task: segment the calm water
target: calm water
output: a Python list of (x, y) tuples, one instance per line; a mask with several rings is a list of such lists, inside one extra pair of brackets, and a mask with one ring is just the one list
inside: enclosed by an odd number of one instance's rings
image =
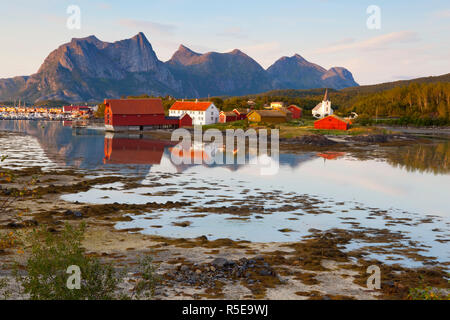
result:
[[(0, 154), (8, 153), (7, 166), (42, 166), (49, 169), (75, 168), (92, 176), (119, 174), (139, 177), (141, 187), (125, 190), (121, 183), (96, 187), (86, 192), (61, 196), (64, 200), (88, 203), (136, 203), (176, 201), (190, 201), (192, 206), (179, 209), (158, 210), (143, 215), (133, 216), (133, 221), (117, 223), (117, 228), (142, 228), (144, 233), (175, 237), (194, 237), (206, 235), (211, 239), (226, 238), (265, 242), (297, 240), (308, 234), (310, 229), (328, 230), (332, 228), (353, 229), (388, 229), (394, 232), (400, 232), (409, 238), (398, 244), (408, 247), (408, 240), (420, 241), (423, 255), (436, 257), (439, 262), (449, 262), (450, 252), (447, 242), (450, 237), (450, 143), (445, 141), (398, 147), (372, 147), (364, 151), (332, 152), (305, 152), (298, 154), (280, 154), (278, 174), (271, 176), (261, 176), (259, 167), (255, 165), (207, 166), (200, 165), (180, 166), (173, 163), (170, 156), (171, 143), (148, 139), (135, 139), (131, 137), (106, 137), (101, 130), (83, 130), (78, 132), (55, 122), (0, 121), (0, 131), (7, 131), (0, 136)], [(372, 256), (387, 261), (399, 261), (412, 266), (420, 263), (396, 254)], [(191, 225), (183, 228), (172, 223), (187, 220)], [(365, 245), (354, 241), (349, 248)], [(211, 208), (224, 207), (216, 213)], [(287, 228), (292, 230), (288, 232), (279, 231)]]

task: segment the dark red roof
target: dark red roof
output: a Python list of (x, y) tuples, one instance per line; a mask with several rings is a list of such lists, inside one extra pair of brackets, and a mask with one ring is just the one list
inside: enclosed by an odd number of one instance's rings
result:
[(161, 99), (154, 98), (154, 99), (105, 99), (105, 105), (109, 106), (113, 114), (125, 114), (129, 115), (140, 114), (164, 114), (164, 110), (163, 105)]

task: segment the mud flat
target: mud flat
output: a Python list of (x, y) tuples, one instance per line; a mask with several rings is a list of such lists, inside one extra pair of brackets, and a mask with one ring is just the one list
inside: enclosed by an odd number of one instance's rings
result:
[[(156, 290), (156, 299), (406, 299), (410, 289), (424, 284), (443, 290), (448, 289), (448, 262), (424, 253), (428, 248), (407, 233), (383, 227), (373, 228), (364, 225), (357, 217), (357, 212), (367, 212), (366, 219), (378, 219), (391, 226), (410, 227), (427, 224), (431, 226), (438, 217), (398, 217), (385, 210), (338, 202), (332, 206), (329, 201), (309, 195), (298, 195), (275, 190), (269, 192), (256, 190), (260, 196), (251, 196), (242, 184), (242, 199), (221, 200), (220, 207), (211, 198), (209, 206), (195, 198), (185, 199), (176, 193), (167, 195), (169, 201), (160, 201), (157, 194), (155, 201), (136, 203), (121, 203), (105, 198), (106, 204), (65, 201), (63, 195), (94, 190), (107, 192), (119, 188), (118, 192), (133, 194), (144, 185), (155, 190), (175, 188), (169, 179), (177, 175), (161, 174), (151, 181), (137, 182), (136, 178), (120, 176), (88, 176), (76, 171), (53, 172), (34, 169), (16, 169), (17, 186), (32, 173), (39, 175), (33, 198), (28, 196), (16, 203), (16, 210), (11, 210), (0, 218), (0, 231), (26, 233), (38, 226), (44, 226), (54, 232), (59, 232), (65, 223), (77, 224), (83, 221), (87, 226), (84, 246), (89, 254), (113, 263), (118, 268), (126, 268), (128, 272), (122, 290), (130, 290), (136, 278), (136, 265), (141, 255), (152, 255), (159, 265), (158, 272), (162, 279)], [(264, 242), (212, 237), (208, 235), (176, 238), (153, 234), (144, 234), (141, 227), (117, 228), (119, 224), (130, 224), (140, 217), (147, 218), (158, 231), (169, 227), (158, 222), (164, 215), (175, 211), (177, 224), (171, 226), (185, 231), (196, 227), (191, 222), (211, 216), (263, 220), (278, 214), (288, 214), (289, 219), (305, 219), (309, 217), (331, 217), (336, 215), (338, 206), (343, 206), (338, 218), (341, 228), (308, 229), (297, 241)], [(16, 248), (5, 249), (0, 253), (1, 276), (10, 279), (11, 288), (16, 288), (11, 273), (11, 264), (15, 261), (23, 262), (31, 249), (24, 244), (22, 253), (18, 253)], [(366, 284), (369, 265), (380, 265), (382, 281), (381, 290), (369, 290)], [(180, 185), (180, 189), (190, 189), (196, 193), (205, 192), (201, 199), (210, 192), (220, 195), (216, 190), (227, 190), (219, 182), (208, 186)], [(448, 225), (440, 223), (441, 229), (435, 230), (436, 238), (444, 245), (449, 240)], [(401, 257), (417, 262), (419, 267), (407, 267), (397, 261)], [(274, 231), (280, 234), (295, 234), (298, 230), (285, 228)], [(3, 196), (16, 185), (12, 184), (1, 190)], [(392, 261), (378, 260), (377, 256), (387, 256)], [(356, 215), (346, 214), (350, 206)], [(14, 298), (25, 298), (16, 292)]]

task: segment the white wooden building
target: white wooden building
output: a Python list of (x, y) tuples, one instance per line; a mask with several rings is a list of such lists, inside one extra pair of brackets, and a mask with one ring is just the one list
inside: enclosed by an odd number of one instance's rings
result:
[(312, 109), (312, 115), (316, 118), (320, 119), (333, 114), (334, 112), (332, 108), (331, 107), (331, 103), (328, 99), (328, 90), (326, 90), (324, 98), (322, 102), (318, 104), (315, 108)]
[(195, 100), (197, 101), (179, 101), (175, 102), (169, 110), (169, 116), (178, 117), (182, 116), (184, 114), (188, 114), (192, 119), (192, 125), (204, 125), (217, 123), (219, 120), (219, 111), (217, 107), (211, 102), (206, 102)]

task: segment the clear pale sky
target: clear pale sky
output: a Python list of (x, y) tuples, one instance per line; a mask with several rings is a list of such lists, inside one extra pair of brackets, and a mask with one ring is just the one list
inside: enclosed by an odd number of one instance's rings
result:
[[(271, 0), (130, 0), (126, 1), (86, 0), (0, 0), (1, 23), (0, 78), (31, 74), (36, 72), (46, 56), (60, 45), (76, 37), (95, 35), (101, 40), (111, 42), (133, 36), (140, 31), (144, 32), (161, 61), (168, 60), (181, 43), (201, 53), (210, 51), (227, 52), (238, 47), (266, 68), (279, 58), (297, 53), (305, 58), (326, 68), (341, 66), (348, 68), (359, 84), (370, 84), (426, 76), (450, 73), (450, 2), (446, 0), (411, 1), (401, 0)], [(78, 5), (81, 10), (81, 30), (69, 30), (66, 25), (69, 15), (66, 11), (69, 5)], [(365, 10), (371, 5), (377, 5), (381, 10), (381, 29), (369, 30), (365, 24), (369, 16)]]

